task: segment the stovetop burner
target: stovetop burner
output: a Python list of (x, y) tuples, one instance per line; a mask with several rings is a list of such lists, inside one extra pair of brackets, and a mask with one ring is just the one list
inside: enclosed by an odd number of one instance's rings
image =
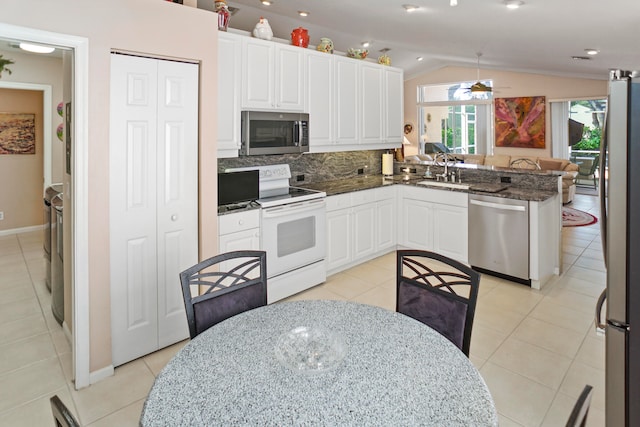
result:
[(310, 190), (297, 187), (289, 187), (282, 190), (282, 194), (276, 194), (268, 197), (262, 198), (257, 201), (262, 207), (268, 207), (314, 199), (326, 197), (326, 193), (315, 190)]

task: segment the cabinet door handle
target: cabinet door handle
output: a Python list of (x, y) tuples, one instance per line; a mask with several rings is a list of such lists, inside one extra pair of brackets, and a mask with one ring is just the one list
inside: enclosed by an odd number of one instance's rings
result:
[(177, 222), (178, 216), (174, 214), (174, 215), (171, 216), (171, 220), (175, 222), (176, 220)]

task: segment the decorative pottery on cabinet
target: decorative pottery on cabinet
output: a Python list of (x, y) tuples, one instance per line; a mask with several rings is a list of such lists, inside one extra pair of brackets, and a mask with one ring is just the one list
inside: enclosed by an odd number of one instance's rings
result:
[(227, 31), (228, 26), (229, 22), (230, 13), (227, 5), (225, 0), (216, 0), (214, 4), (215, 11), (218, 15), (218, 30), (223, 31)]
[(334, 50), (333, 42), (330, 38), (322, 37), (319, 44), (317, 45), (316, 49), (319, 51), (328, 53), (333, 54)]
[(293, 45), (305, 48), (307, 48), (309, 43), (309, 37), (308, 30), (302, 27), (298, 27), (292, 31), (291, 36), (291, 41)]
[(368, 50), (364, 49), (354, 48), (349, 48), (347, 52), (347, 56), (353, 58), (360, 59), (364, 59), (366, 58), (368, 54)]
[(253, 31), (253, 36), (257, 38), (267, 40), (271, 40), (273, 36), (272, 30), (266, 18), (260, 17), (259, 21), (256, 25)]
[(388, 55), (384, 54), (378, 57), (378, 63), (382, 65), (390, 66), (391, 64), (391, 59)]

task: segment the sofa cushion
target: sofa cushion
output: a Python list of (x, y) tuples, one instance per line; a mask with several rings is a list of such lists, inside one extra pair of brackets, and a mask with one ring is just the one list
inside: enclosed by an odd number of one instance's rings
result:
[(464, 156), (464, 163), (471, 164), (483, 165), (485, 160), (485, 155), (481, 154), (468, 154)]
[(511, 156), (503, 155), (491, 155), (485, 157), (485, 161), (484, 164), (487, 165), (508, 168), (510, 164)]
[(538, 159), (538, 165), (539, 163), (541, 169), (544, 170), (550, 170), (561, 171), (562, 169), (562, 160), (544, 159)]

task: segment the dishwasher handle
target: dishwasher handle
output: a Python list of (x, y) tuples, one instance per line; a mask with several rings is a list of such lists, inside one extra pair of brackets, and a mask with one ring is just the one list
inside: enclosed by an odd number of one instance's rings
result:
[(480, 206), (485, 207), (501, 210), (505, 210), (525, 212), (526, 208), (525, 206), (517, 205), (500, 204), (496, 203), (482, 201), (478, 200), (470, 199), (468, 203)]

